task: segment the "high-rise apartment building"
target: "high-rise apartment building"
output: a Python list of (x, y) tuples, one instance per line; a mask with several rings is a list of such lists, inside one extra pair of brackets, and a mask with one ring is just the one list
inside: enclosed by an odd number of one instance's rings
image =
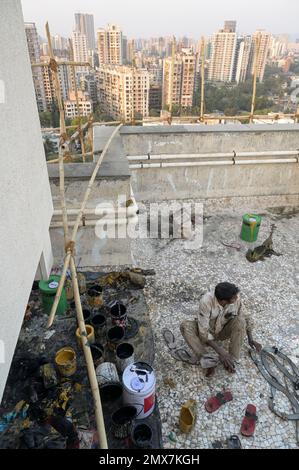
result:
[(237, 43), (237, 36), (236, 32), (229, 30), (224, 30), (224, 29), (214, 34), (212, 41), (212, 51), (210, 63), (209, 68), (208, 78), (212, 81), (216, 81), (231, 82), (233, 79), (235, 62), (235, 58)]
[(128, 122), (132, 120), (133, 116), (139, 115), (143, 117), (148, 117), (149, 113), (149, 74), (147, 70), (143, 69), (136, 69), (126, 66), (117, 66), (103, 65), (98, 72), (99, 96), (101, 105), (106, 113), (115, 119), (122, 119)]
[(196, 57), (190, 49), (183, 49), (181, 53), (176, 55), (174, 60), (170, 57), (164, 59), (163, 72), (163, 106), (170, 106), (170, 104), (185, 108), (192, 107), (193, 103), (195, 84), (196, 62)]
[(244, 36), (246, 37), (241, 37), (237, 39), (236, 55), (235, 62), (235, 68), (233, 78), (233, 80), (239, 83), (244, 82), (248, 78), (249, 66), (252, 48), (252, 36)]
[(251, 74), (254, 75), (255, 64), (256, 62), (257, 70), (257, 77), (261, 83), (263, 81), (267, 60), (269, 55), (272, 38), (271, 34), (263, 30), (259, 30), (254, 33), (252, 40), (252, 51), (251, 56), (250, 65)]
[[(25, 30), (27, 41), (28, 48), (31, 64), (40, 62), (40, 47), (38, 35), (35, 23), (25, 23)], [(39, 112), (46, 111), (47, 107), (46, 103), (44, 87), (43, 86), (43, 73), (42, 68), (32, 68), (32, 72), (35, 91), (37, 104)]]
[(226, 22), (225, 20), (224, 27), (224, 31), (227, 32), (236, 32), (236, 28), (237, 22), (234, 20), (227, 20)]
[[(86, 35), (81, 33), (78, 31), (73, 31), (72, 42), (73, 45), (74, 61), (79, 62), (88, 62), (88, 55), (87, 40)], [(79, 72), (88, 72), (88, 67), (76, 67), (76, 71)]]
[(92, 50), (92, 51), (96, 50), (95, 30), (94, 23), (94, 17), (92, 14), (88, 14), (76, 13), (75, 15), (75, 19), (76, 31), (77, 31), (86, 36), (87, 48), (88, 50)]
[(112, 24), (108, 24), (106, 28), (98, 29), (97, 34), (98, 45), (99, 61), (100, 66), (105, 65), (122, 65), (123, 61), (123, 35), (122, 31), (118, 25)]

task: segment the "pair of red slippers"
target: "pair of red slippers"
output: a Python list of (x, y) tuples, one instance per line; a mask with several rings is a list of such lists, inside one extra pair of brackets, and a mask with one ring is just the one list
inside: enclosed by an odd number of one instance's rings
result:
[[(240, 431), (243, 436), (249, 437), (253, 436), (258, 418), (256, 413), (256, 409), (255, 405), (249, 404), (246, 409), (245, 414), (243, 418)], [(232, 393), (229, 391), (225, 391), (227, 392), (220, 393), (208, 399), (205, 404), (205, 408), (208, 413), (212, 413), (216, 411), (223, 405), (228, 402), (232, 401), (233, 399)]]

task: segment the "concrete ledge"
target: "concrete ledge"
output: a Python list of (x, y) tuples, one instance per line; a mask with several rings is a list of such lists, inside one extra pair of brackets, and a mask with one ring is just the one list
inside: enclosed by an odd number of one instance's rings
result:
[(120, 131), (120, 135), (129, 135), (158, 134), (163, 135), (189, 133), (224, 133), (226, 134), (231, 132), (244, 133), (252, 132), (253, 133), (290, 131), (299, 132), (299, 124), (263, 124), (259, 125), (255, 124), (242, 124), (238, 125), (234, 124), (220, 125), (213, 125), (195, 124), (193, 125), (175, 125), (167, 126), (169, 125), (161, 126), (123, 126)]
[[(89, 180), (94, 170), (96, 163), (72, 163), (64, 165), (65, 179), (68, 180), (72, 179), (79, 180)], [(114, 179), (130, 179), (130, 171), (127, 163), (127, 169), (121, 172), (122, 168), (118, 168), (116, 164), (109, 162), (103, 161), (99, 171), (96, 177), (96, 180), (107, 179), (109, 178)], [(48, 164), (48, 174), (50, 180), (59, 179), (59, 164)]]

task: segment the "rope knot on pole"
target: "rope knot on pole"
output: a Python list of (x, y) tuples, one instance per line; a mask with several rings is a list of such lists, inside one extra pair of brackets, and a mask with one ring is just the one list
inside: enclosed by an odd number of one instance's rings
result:
[(71, 253), (72, 256), (75, 256), (75, 242), (73, 241), (69, 241), (65, 246), (65, 252), (67, 253)]
[(54, 72), (57, 73), (58, 71), (58, 65), (57, 61), (53, 58), (50, 58), (49, 65), (50, 69)]

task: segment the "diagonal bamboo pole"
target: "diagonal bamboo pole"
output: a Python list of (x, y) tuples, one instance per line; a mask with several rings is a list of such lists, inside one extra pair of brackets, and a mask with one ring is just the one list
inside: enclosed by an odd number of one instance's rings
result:
[(72, 254), (72, 245), (74, 246), (76, 239), (77, 234), (88, 199), (97, 174), (99, 170), (101, 164), (106, 154), (111, 143), (115, 136), (119, 131), (123, 124), (120, 124), (114, 131), (108, 141), (96, 165), (93, 173), (89, 182), (82, 205), (77, 217), (76, 222), (73, 229), (72, 235), (67, 252), (64, 263), (64, 267), (62, 273), (60, 281), (52, 308), (50, 314), (48, 321), (47, 328), (51, 327), (53, 323), (65, 280), (68, 267), (69, 267)]

